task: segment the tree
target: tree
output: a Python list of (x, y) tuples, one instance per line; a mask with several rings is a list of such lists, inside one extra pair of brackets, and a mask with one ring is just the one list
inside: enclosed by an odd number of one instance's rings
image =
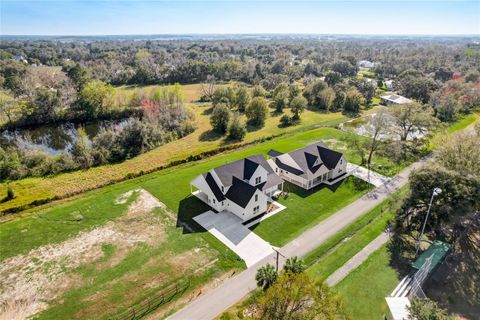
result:
[(369, 147), (367, 161), (368, 172), (370, 173), (371, 164), (374, 153), (377, 151), (380, 145), (382, 136), (388, 133), (390, 125), (391, 120), (389, 115), (386, 111), (382, 110), (382, 111), (377, 112), (374, 116), (370, 117), (368, 126), (366, 126), (369, 137)]
[(293, 274), (287, 273), (281, 275), (278, 279), (258, 300), (253, 317), (254, 319), (275, 320), (287, 320), (300, 319), (305, 320), (322, 319), (331, 320), (336, 319), (337, 314), (343, 314), (341, 298), (330, 290), (327, 285), (315, 282), (308, 274), (304, 273)]
[(319, 92), (318, 97), (318, 107), (321, 109), (326, 110), (330, 110), (333, 101), (335, 97), (335, 91), (331, 88), (327, 87)]
[(236, 94), (236, 102), (238, 109), (240, 112), (244, 112), (251, 100), (251, 98), (250, 94), (248, 90), (245, 86), (241, 86), (237, 89)]
[(357, 66), (353, 64), (349, 61), (343, 60), (338, 60), (332, 64), (332, 70), (339, 73), (343, 76), (347, 77), (348, 76), (355, 76), (358, 70)]
[(71, 153), (77, 163), (79, 163), (82, 168), (90, 168), (93, 164), (93, 158), (91, 154), (91, 150), (88, 146), (87, 140), (87, 136), (85, 131), (82, 127), (77, 130), (77, 139), (73, 145), (71, 149)]
[(201, 84), (200, 92), (202, 96), (202, 98), (206, 101), (212, 101), (215, 90), (215, 77), (211, 75), (207, 75), (207, 81)]
[(233, 115), (232, 119), (228, 127), (228, 138), (234, 140), (243, 140), (247, 132), (246, 126), (245, 125), (242, 121), (239, 113), (235, 112)]
[(299, 273), (303, 272), (306, 268), (302, 260), (295, 256), (291, 258), (289, 258), (287, 259), (285, 264), (284, 267), (284, 271), (287, 273)]
[(266, 265), (258, 269), (256, 276), (257, 286), (262, 288), (266, 291), (277, 279), (277, 273), (273, 265), (269, 264)]
[(319, 99), (319, 94), (322, 90), (326, 88), (328, 86), (321, 80), (315, 80), (307, 85), (305, 89), (303, 94), (304, 96), (308, 101), (311, 106), (317, 106), (317, 108), (320, 104)]
[(100, 80), (96, 80), (86, 84), (80, 92), (79, 98), (82, 109), (81, 111), (89, 118), (95, 118), (102, 111), (105, 106), (106, 100), (112, 96), (114, 92), (114, 88)]
[(342, 81), (342, 76), (340, 73), (332, 71), (331, 71), (327, 73), (325, 77), (325, 82), (329, 85), (327, 86), (332, 87), (334, 86), (338, 83)]
[(235, 100), (236, 96), (234, 91), (233, 88), (225, 86), (221, 86), (216, 88), (213, 94), (212, 101), (214, 106), (220, 103), (224, 103), (225, 104), (230, 108), (232, 108), (235, 104)]
[(363, 96), (367, 105), (370, 105), (374, 96), (375, 96), (376, 90), (376, 85), (373, 81), (369, 81), (366, 79), (360, 79), (358, 83), (357, 82), (357, 87)]
[(64, 70), (66, 69), (66, 73), (68, 77), (72, 80), (75, 86), (79, 91), (83, 89), (88, 82), (90, 78), (88, 74), (87, 69), (84, 68), (78, 64), (75, 64), (74, 66), (70, 68), (64, 68)]
[(255, 85), (252, 90), (252, 96), (255, 97), (266, 97), (268, 93), (261, 85)]
[(283, 112), (283, 109), (287, 107), (288, 106), (289, 98), (290, 94), (288, 86), (284, 83), (282, 83), (276, 87), (273, 94), (273, 98), (275, 106), (277, 112)]
[(299, 95), (300, 96), (297, 96), (292, 100), (290, 105), (294, 120), (298, 120), (300, 119), (300, 115), (306, 108), (308, 102), (307, 101), (304, 97)]
[(337, 91), (334, 99), (331, 106), (332, 111), (337, 111), (343, 109), (346, 97), (346, 96), (345, 92), (341, 91)]
[(293, 119), (286, 114), (285, 114), (281, 116), (280, 121), (280, 127), (287, 127), (293, 124)]
[(437, 303), (427, 298), (428, 299), (413, 299), (410, 304), (407, 308), (409, 313), (408, 318), (410, 320), (452, 320), (455, 318), (448, 315), (445, 310), (441, 309), (437, 304)]
[(400, 75), (396, 83), (397, 83), (400, 94), (412, 99), (416, 99), (418, 101), (422, 103), (427, 103), (433, 90), (437, 88), (437, 86), (433, 79), (426, 77), (420, 72), (416, 70), (407, 70)]
[(301, 91), (301, 90), (299, 86), (295, 84), (291, 84), (289, 87), (289, 99), (290, 103), (292, 102), (294, 98), (300, 95)]
[(351, 88), (346, 94), (344, 105), (344, 110), (348, 112), (355, 113), (355, 114), (359, 113), (361, 104), (363, 103), (363, 97), (361, 93), (356, 89), (355, 88)]
[(223, 134), (227, 132), (228, 127), (230, 119), (230, 111), (226, 104), (222, 103), (220, 103), (215, 106), (210, 117), (210, 122), (214, 131)]
[(255, 126), (263, 126), (265, 122), (267, 116), (268, 110), (268, 103), (264, 98), (258, 97), (254, 97), (248, 106), (245, 112), (247, 118), (249, 123)]
[(401, 141), (406, 141), (409, 136), (410, 135), (415, 132), (424, 133), (432, 129), (438, 124), (438, 120), (433, 115), (433, 111), (430, 107), (421, 105), (417, 103), (410, 103), (393, 107), (389, 109), (389, 113), (394, 123), (393, 127), (400, 137)]

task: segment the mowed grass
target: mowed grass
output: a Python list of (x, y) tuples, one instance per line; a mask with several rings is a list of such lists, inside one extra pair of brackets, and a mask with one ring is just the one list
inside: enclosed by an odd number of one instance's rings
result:
[(384, 316), (389, 314), (388, 307), (384, 298), (389, 295), (396, 286), (400, 280), (399, 274), (390, 264), (391, 257), (386, 245), (385, 245), (376, 251), (361, 265), (351, 273), (335, 287), (334, 287), (343, 298), (346, 310), (352, 317), (352, 319), (366, 320), (377, 319), (384, 319)]
[[(295, 126), (284, 128), (279, 127), (280, 114), (270, 113), (263, 128), (250, 128), (245, 138), (241, 143), (229, 141), (211, 131), (209, 116), (211, 106), (207, 104), (198, 104), (192, 103), (200, 97), (200, 84), (182, 86), (186, 97), (187, 107), (196, 115), (196, 131), (181, 139), (169, 143), (121, 163), (107, 165), (74, 172), (61, 174), (49, 177), (33, 177), (8, 183), (15, 193), (15, 198), (9, 201), (0, 203), (0, 211), (52, 200), (80, 193), (123, 180), (130, 176), (145, 172), (149, 172), (174, 161), (183, 160), (193, 156), (227, 146), (239, 146), (273, 136), (311, 129), (317, 126), (335, 126), (347, 118), (340, 113), (324, 113), (308, 110), (303, 113), (301, 123)], [(7, 193), (7, 183), (0, 183), (0, 195)], [(137, 87), (123, 87), (118, 90), (130, 92)], [(286, 110), (287, 115), (291, 112)]]
[(475, 122), (479, 118), (479, 114), (471, 114), (463, 116), (460, 119), (455, 122), (454, 122), (448, 126), (446, 130), (447, 130), (448, 133), (452, 133), (466, 128)]
[(331, 187), (323, 186), (307, 191), (285, 181), (284, 189), (289, 191), (288, 197), (279, 199), (279, 202), (288, 208), (262, 222), (253, 229), (255, 233), (275, 246), (280, 247), (336, 212), (340, 209), (357, 199), (373, 188), (369, 185), (354, 177), (350, 177)]

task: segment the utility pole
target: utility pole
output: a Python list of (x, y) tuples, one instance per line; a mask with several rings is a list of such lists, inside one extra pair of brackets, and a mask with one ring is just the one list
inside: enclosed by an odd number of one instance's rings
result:
[(435, 189), (434, 187), (432, 194), (429, 204), (428, 211), (427, 209), (427, 214), (424, 221), (420, 236), (419, 237), (416, 244), (416, 252), (415, 257), (417, 257), (420, 247), (420, 243), (421, 239), (423, 236), (426, 225), (430, 212), (434, 197), (442, 193), (442, 189), (441, 189), (437, 187)]
[(272, 247), (272, 248), (276, 253), (276, 271), (278, 274), (279, 268), (279, 256), (283, 256), (281, 257), (286, 258), (284, 255), (279, 252), (276, 248)]

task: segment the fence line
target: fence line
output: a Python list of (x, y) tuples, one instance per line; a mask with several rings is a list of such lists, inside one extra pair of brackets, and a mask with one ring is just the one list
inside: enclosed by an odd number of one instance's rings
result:
[(190, 281), (186, 281), (183, 283), (176, 283), (166, 288), (160, 292), (149, 298), (131, 307), (125, 311), (120, 313), (118, 315), (108, 318), (111, 320), (133, 320), (140, 319), (158, 308), (162, 305), (170, 301), (179, 293), (183, 293), (190, 285)]

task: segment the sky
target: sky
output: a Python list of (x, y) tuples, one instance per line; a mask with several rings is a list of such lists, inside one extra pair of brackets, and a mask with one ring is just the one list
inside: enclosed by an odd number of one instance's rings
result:
[(319, 34), (344, 34), (441, 35), (480, 34), (480, 0), (460, 1), (433, 1), (386, 0), (380, 1), (251, 1), (202, 1), (198, 0), (184, 1), (113, 1), (78, 0), (44, 1), (0, 0), (0, 35), (113, 35), (136, 34), (173, 34), (292, 33)]

